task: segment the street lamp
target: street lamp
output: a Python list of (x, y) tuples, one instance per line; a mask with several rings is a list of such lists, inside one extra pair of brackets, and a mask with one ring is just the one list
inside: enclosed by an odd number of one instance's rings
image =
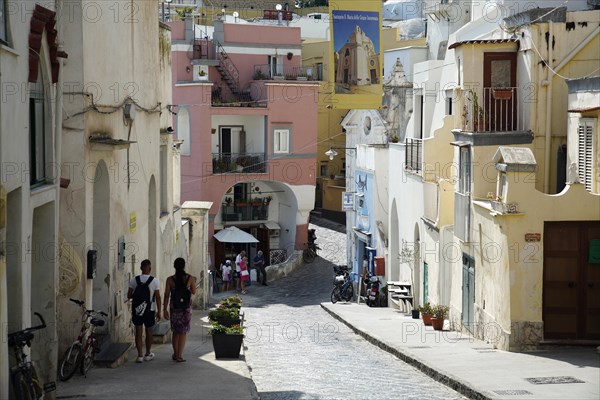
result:
[(339, 153), (335, 151), (335, 149), (342, 150), (356, 150), (356, 148), (351, 148), (343, 147), (345, 148), (337, 147), (330, 147), (330, 148), (326, 153), (325, 151), (325, 155), (329, 157), (330, 160), (333, 160), (335, 156), (339, 155), (337, 154)]

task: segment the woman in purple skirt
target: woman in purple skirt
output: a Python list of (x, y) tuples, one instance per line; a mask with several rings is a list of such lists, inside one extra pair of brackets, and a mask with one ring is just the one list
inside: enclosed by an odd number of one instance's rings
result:
[(179, 362), (183, 362), (187, 361), (183, 357), (183, 351), (185, 346), (187, 333), (191, 330), (192, 309), (191, 298), (196, 292), (196, 282), (195, 278), (185, 272), (185, 260), (182, 258), (177, 258), (174, 263), (175, 275), (168, 277), (166, 283), (166, 287), (164, 301), (164, 315), (166, 319), (170, 319), (172, 334), (172, 341), (173, 351), (172, 360)]

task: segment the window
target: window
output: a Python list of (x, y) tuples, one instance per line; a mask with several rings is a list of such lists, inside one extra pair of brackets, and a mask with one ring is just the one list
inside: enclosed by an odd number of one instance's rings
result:
[(593, 166), (594, 158), (593, 143), (594, 121), (593, 119), (580, 119), (578, 130), (578, 173), (580, 182), (585, 185), (586, 190), (591, 192), (593, 188)]
[(451, 89), (445, 91), (446, 103), (446, 115), (453, 115), (453, 101), (454, 103), (453, 94), (453, 90)]
[(168, 173), (167, 164), (168, 160), (167, 153), (167, 145), (161, 145), (160, 148), (159, 162), (160, 166), (160, 207), (161, 215), (169, 212), (167, 203), (168, 201), (168, 190), (167, 192), (168, 184)]
[(6, 1), (4, 0), (0, 0), (0, 43), (8, 44), (8, 19), (6, 7)]
[(466, 195), (470, 195), (471, 187), (471, 173), (470, 148), (465, 146), (466, 147), (460, 147), (459, 152), (459, 193)]
[(183, 141), (180, 147), (180, 154), (188, 156), (191, 155), (190, 127), (189, 112), (187, 108), (179, 107), (177, 115), (177, 138)]
[(30, 150), (30, 184), (33, 185), (44, 183), (47, 179), (46, 173), (47, 139), (47, 125), (45, 119), (44, 84), (41, 69), (38, 74), (38, 82), (30, 84), (29, 103), (29, 128)]
[(289, 153), (289, 129), (274, 129), (274, 153)]

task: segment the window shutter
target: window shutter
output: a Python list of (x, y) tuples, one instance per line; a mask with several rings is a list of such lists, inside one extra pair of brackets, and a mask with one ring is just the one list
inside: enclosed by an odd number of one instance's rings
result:
[(579, 179), (582, 184), (584, 184), (587, 191), (592, 191), (593, 167), (593, 120), (589, 119), (581, 119), (578, 128), (578, 169)]

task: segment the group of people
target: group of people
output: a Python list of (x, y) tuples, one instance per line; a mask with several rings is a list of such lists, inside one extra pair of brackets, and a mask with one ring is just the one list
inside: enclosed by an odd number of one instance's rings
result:
[[(127, 298), (132, 300), (132, 321), (135, 327), (135, 342), (138, 354), (136, 362), (140, 363), (154, 359), (155, 355), (151, 350), (153, 339), (153, 326), (163, 318), (170, 321), (172, 335), (173, 361), (180, 362), (186, 361), (183, 357), (183, 352), (186, 342), (186, 336), (191, 331), (192, 309), (191, 298), (196, 292), (196, 278), (185, 272), (185, 259), (177, 258), (174, 262), (175, 274), (167, 278), (165, 288), (164, 302), (161, 314), (161, 304), (160, 283), (158, 279), (151, 275), (152, 266), (150, 260), (142, 260), (141, 265), (141, 274), (130, 280)], [(143, 353), (143, 335), (145, 330), (145, 353)]]
[[(235, 270), (234, 270), (230, 260), (228, 258), (220, 267), (223, 286), (221, 290), (226, 291), (234, 288), (242, 294), (247, 294), (246, 283), (250, 281), (250, 268), (245, 250), (241, 250), (235, 260)], [(267, 282), (266, 267), (263, 252), (259, 250), (253, 260), (253, 265), (257, 273), (257, 283), (267, 286)]]

